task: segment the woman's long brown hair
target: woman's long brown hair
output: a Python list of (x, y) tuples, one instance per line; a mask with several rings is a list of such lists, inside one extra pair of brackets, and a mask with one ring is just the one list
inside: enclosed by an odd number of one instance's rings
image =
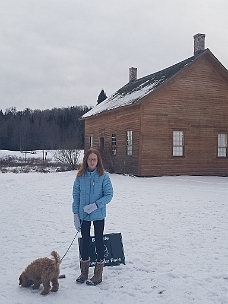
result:
[(77, 174), (78, 178), (79, 177), (84, 173), (87, 168), (87, 162), (89, 155), (93, 153), (97, 155), (98, 163), (97, 162), (97, 167), (98, 175), (100, 176), (104, 174), (104, 169), (102, 159), (100, 153), (97, 149), (91, 148), (84, 154), (83, 161), (79, 170)]

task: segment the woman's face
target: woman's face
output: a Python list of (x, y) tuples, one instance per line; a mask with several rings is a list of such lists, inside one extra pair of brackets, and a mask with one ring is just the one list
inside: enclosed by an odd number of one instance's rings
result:
[(87, 162), (88, 168), (91, 172), (92, 171), (96, 168), (98, 161), (97, 155), (95, 153), (91, 153), (88, 157)]

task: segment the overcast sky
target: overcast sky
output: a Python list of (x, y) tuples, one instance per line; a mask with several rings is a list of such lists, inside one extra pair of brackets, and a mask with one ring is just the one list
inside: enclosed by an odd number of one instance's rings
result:
[(129, 67), (138, 67), (138, 78), (142, 77), (160, 70), (185, 59), (193, 55), (193, 34), (202, 33), (206, 34), (206, 45), (227, 69), (228, 67), (228, 0), (98, 0), (0, 0), (0, 109), (4, 110), (14, 106), (18, 110), (29, 109), (47, 109), (83, 105), (94, 106), (102, 87), (108, 96), (128, 82), (129, 76)]

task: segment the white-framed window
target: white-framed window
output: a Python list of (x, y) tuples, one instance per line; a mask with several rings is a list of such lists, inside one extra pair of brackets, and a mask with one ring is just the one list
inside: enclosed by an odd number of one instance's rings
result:
[(183, 131), (173, 131), (173, 156), (184, 156), (184, 135)]
[(223, 133), (219, 133), (218, 136), (218, 157), (226, 157), (227, 155), (227, 134)]
[(112, 133), (112, 155), (116, 155), (117, 151), (116, 142), (116, 133)]
[(91, 149), (93, 146), (93, 135), (90, 135), (89, 138), (89, 145)]
[(132, 147), (132, 130), (128, 130), (127, 133), (127, 155), (132, 155), (133, 152)]

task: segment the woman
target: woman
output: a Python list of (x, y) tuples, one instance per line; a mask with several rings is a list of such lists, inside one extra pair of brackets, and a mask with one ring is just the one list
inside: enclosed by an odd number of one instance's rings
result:
[[(77, 231), (81, 231), (82, 239), (81, 259), (80, 264), (81, 273), (75, 282), (82, 283), (86, 282), (89, 285), (96, 285), (102, 282), (102, 275), (104, 264), (104, 245), (103, 241), (104, 219), (106, 216), (106, 206), (111, 200), (113, 196), (113, 188), (109, 176), (104, 170), (101, 156), (98, 150), (94, 149), (89, 149), (84, 156), (82, 164), (77, 174), (73, 187), (73, 201), (72, 208), (74, 215), (74, 223)], [(93, 222), (95, 238), (95, 243), (97, 256), (97, 260), (95, 265), (94, 274), (92, 278), (88, 281), (88, 276), (90, 260), (89, 256), (90, 238), (90, 232), (91, 222)]]

